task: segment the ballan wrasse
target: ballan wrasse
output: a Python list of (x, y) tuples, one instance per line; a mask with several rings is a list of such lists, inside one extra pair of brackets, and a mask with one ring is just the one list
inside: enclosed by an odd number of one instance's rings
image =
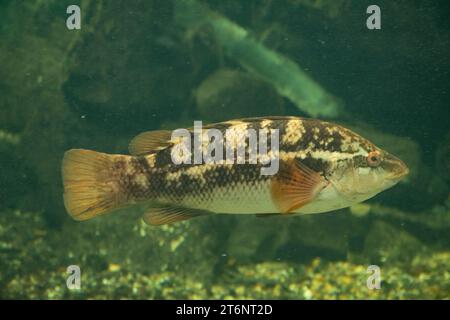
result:
[[(173, 148), (177, 148), (183, 141), (172, 138), (172, 131), (156, 131), (144, 132), (132, 140), (129, 148), (131, 155), (113, 155), (82, 149), (73, 149), (66, 152), (63, 160), (62, 169), (64, 188), (64, 200), (67, 211), (75, 220), (86, 220), (127, 206), (142, 205), (146, 208), (143, 218), (147, 224), (160, 225), (188, 219), (198, 216), (214, 214), (233, 214), (284, 215), (320, 213), (347, 207), (370, 198), (400, 181), (408, 172), (408, 168), (402, 161), (355, 133), (339, 125), (313, 119), (293, 117), (266, 117), (234, 120), (206, 126), (202, 129), (217, 129), (224, 134), (224, 146), (233, 139), (225, 134), (226, 130), (237, 133), (252, 129), (258, 131), (279, 129), (279, 148), (276, 153), (279, 166), (276, 175), (261, 175), (262, 163), (249, 163), (248, 158), (242, 163), (215, 162), (195, 164), (175, 164), (172, 157)], [(269, 136), (266, 156), (274, 156)], [(247, 148), (250, 141), (245, 140)]]

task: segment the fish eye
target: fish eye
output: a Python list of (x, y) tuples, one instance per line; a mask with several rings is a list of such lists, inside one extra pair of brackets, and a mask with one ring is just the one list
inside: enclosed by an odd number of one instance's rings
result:
[(369, 153), (367, 157), (367, 162), (369, 166), (373, 167), (377, 167), (381, 162), (381, 156), (380, 152), (375, 150), (370, 152)]

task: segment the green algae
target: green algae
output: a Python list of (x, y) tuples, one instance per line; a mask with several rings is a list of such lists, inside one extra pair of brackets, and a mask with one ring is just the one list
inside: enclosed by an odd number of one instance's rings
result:
[[(5, 211), (0, 214), (0, 253), (1, 259), (0, 298), (39, 299), (446, 299), (450, 298), (450, 252), (441, 249), (430, 250), (430, 246), (390, 224), (382, 227), (379, 222), (375, 223), (367, 234), (365, 257), (373, 256), (365, 262), (359, 257), (350, 257), (335, 260), (330, 256), (325, 255), (300, 262), (290, 259), (282, 261), (276, 258), (277, 254), (262, 261), (255, 257), (246, 260), (233, 253), (241, 245), (231, 242), (225, 247), (220, 235), (198, 234), (205, 231), (201, 225), (215, 225), (206, 218), (203, 222), (186, 222), (160, 229), (146, 226), (138, 218), (125, 221), (121, 217), (84, 224), (69, 223), (59, 232), (49, 232), (39, 213), (13, 211)], [(78, 264), (81, 269), (81, 290), (70, 290), (66, 287), (67, 265)], [(376, 290), (367, 289), (368, 265), (375, 262), (380, 265), (382, 278), (381, 289)], [(374, 257), (377, 252), (388, 259)], [(204, 242), (198, 242), (199, 237), (204, 237)], [(412, 248), (415, 252), (408, 252), (406, 248)], [(278, 226), (274, 225), (273, 230), (278, 230)], [(224, 268), (217, 268), (222, 263)]]
[[(388, 3), (383, 5), (397, 18), (395, 28), (373, 34), (361, 27), (365, 9), (351, 1), (326, 1), (292, 0), (283, 8), (274, 1), (220, 2), (203, 1), (208, 19), (212, 15), (219, 18), (216, 25), (205, 27), (205, 19), (183, 22), (188, 16), (175, 15), (173, 1), (99, 2), (80, 1), (85, 17), (82, 32), (68, 32), (65, 28), (65, 1), (2, 2), (0, 34), (0, 111), (0, 298), (41, 299), (202, 299), (264, 298), (272, 299), (449, 299), (449, 256), (448, 117), (444, 109), (447, 78), (442, 72), (449, 63), (448, 44), (443, 40), (450, 29), (436, 7), (415, 8), (411, 5)], [(124, 153), (131, 137), (143, 130), (192, 126), (193, 119), (226, 119), (230, 116), (333, 114), (336, 101), (323, 88), (340, 95), (346, 103), (347, 118), (336, 118), (406, 161), (412, 172), (409, 180), (370, 201), (362, 215), (356, 216), (345, 210), (318, 216), (259, 219), (252, 217), (216, 216), (153, 229), (141, 222), (138, 213), (124, 212), (77, 224), (68, 217), (63, 206), (60, 170), (62, 155), (68, 148), (90, 148), (105, 152)], [(81, 291), (73, 291), (66, 288), (67, 266), (79, 264), (82, 274)], [(369, 290), (366, 285), (368, 265), (379, 264), (382, 272), (381, 290)], [(417, 29), (417, 18), (425, 19), (424, 28)], [(282, 63), (284, 73), (273, 67), (273, 62)]]

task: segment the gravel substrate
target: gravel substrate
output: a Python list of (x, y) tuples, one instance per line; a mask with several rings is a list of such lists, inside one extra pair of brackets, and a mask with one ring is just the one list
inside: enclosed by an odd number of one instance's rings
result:
[[(145, 261), (139, 265), (133, 255), (125, 257), (110, 254), (108, 245), (114, 238), (102, 238), (101, 223), (93, 224), (84, 229), (97, 235), (98, 241), (95, 245), (81, 232), (76, 232), (77, 224), (71, 224), (62, 230), (52, 231), (45, 226), (39, 214), (16, 211), (5, 211), (0, 213), (0, 298), (37, 299), (450, 299), (450, 253), (444, 251), (419, 253), (408, 263), (381, 265), (381, 290), (371, 290), (367, 288), (367, 265), (341, 261), (328, 261), (322, 258), (315, 258), (306, 263), (279, 261), (244, 263), (231, 259), (226, 260), (219, 273), (211, 271), (212, 277), (183, 271), (183, 266), (162, 263), (145, 272)], [(81, 262), (81, 290), (69, 290), (66, 285), (68, 274), (66, 269), (75, 259)], [(167, 250), (176, 255), (182, 254), (184, 240), (174, 231), (166, 228), (165, 233), (174, 236), (159, 243), (163, 245), (167, 241)], [(212, 269), (207, 260), (202, 264), (194, 259), (185, 263), (187, 268), (193, 264), (204, 270)], [(145, 238), (140, 223), (134, 222), (139, 227), (133, 228), (136, 237)], [(64, 249), (67, 241), (75, 242), (68, 251)], [(133, 251), (133, 245), (122, 250)], [(67, 233), (72, 233), (71, 238), (67, 239)]]

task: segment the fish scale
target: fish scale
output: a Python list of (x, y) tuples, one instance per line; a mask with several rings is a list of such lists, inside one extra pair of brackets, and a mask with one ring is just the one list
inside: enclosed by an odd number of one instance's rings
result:
[[(320, 120), (294, 117), (265, 117), (233, 120), (204, 126), (199, 134), (200, 141), (208, 142), (207, 129), (217, 129), (222, 133), (224, 145), (220, 147), (225, 156), (228, 144), (234, 147), (240, 142), (245, 146), (244, 163), (227, 163), (223, 161), (211, 163), (194, 163), (194, 149), (191, 148), (191, 163), (177, 164), (173, 162), (174, 151), (179, 149), (182, 143), (189, 142), (195, 147), (195, 128), (190, 128), (185, 140), (173, 137), (171, 131), (144, 132), (130, 142), (130, 155), (113, 155), (82, 149), (68, 150), (63, 160), (64, 201), (69, 214), (77, 220), (84, 220), (125, 207), (143, 203), (149, 208), (143, 218), (148, 224), (158, 225), (189, 219), (197, 216), (221, 213), (240, 214), (277, 214), (284, 215), (326, 212), (346, 207), (365, 200), (394, 185), (409, 172), (403, 162), (359, 135), (341, 126)], [(244, 138), (248, 129), (268, 133), (275, 129), (279, 131), (279, 150), (275, 150), (269, 133), (267, 141), (267, 155), (257, 153), (256, 164), (249, 161), (250, 140)], [(261, 175), (264, 159), (269, 159), (278, 163), (278, 170), (272, 175)], [(204, 153), (209, 146), (205, 143), (198, 145)]]

